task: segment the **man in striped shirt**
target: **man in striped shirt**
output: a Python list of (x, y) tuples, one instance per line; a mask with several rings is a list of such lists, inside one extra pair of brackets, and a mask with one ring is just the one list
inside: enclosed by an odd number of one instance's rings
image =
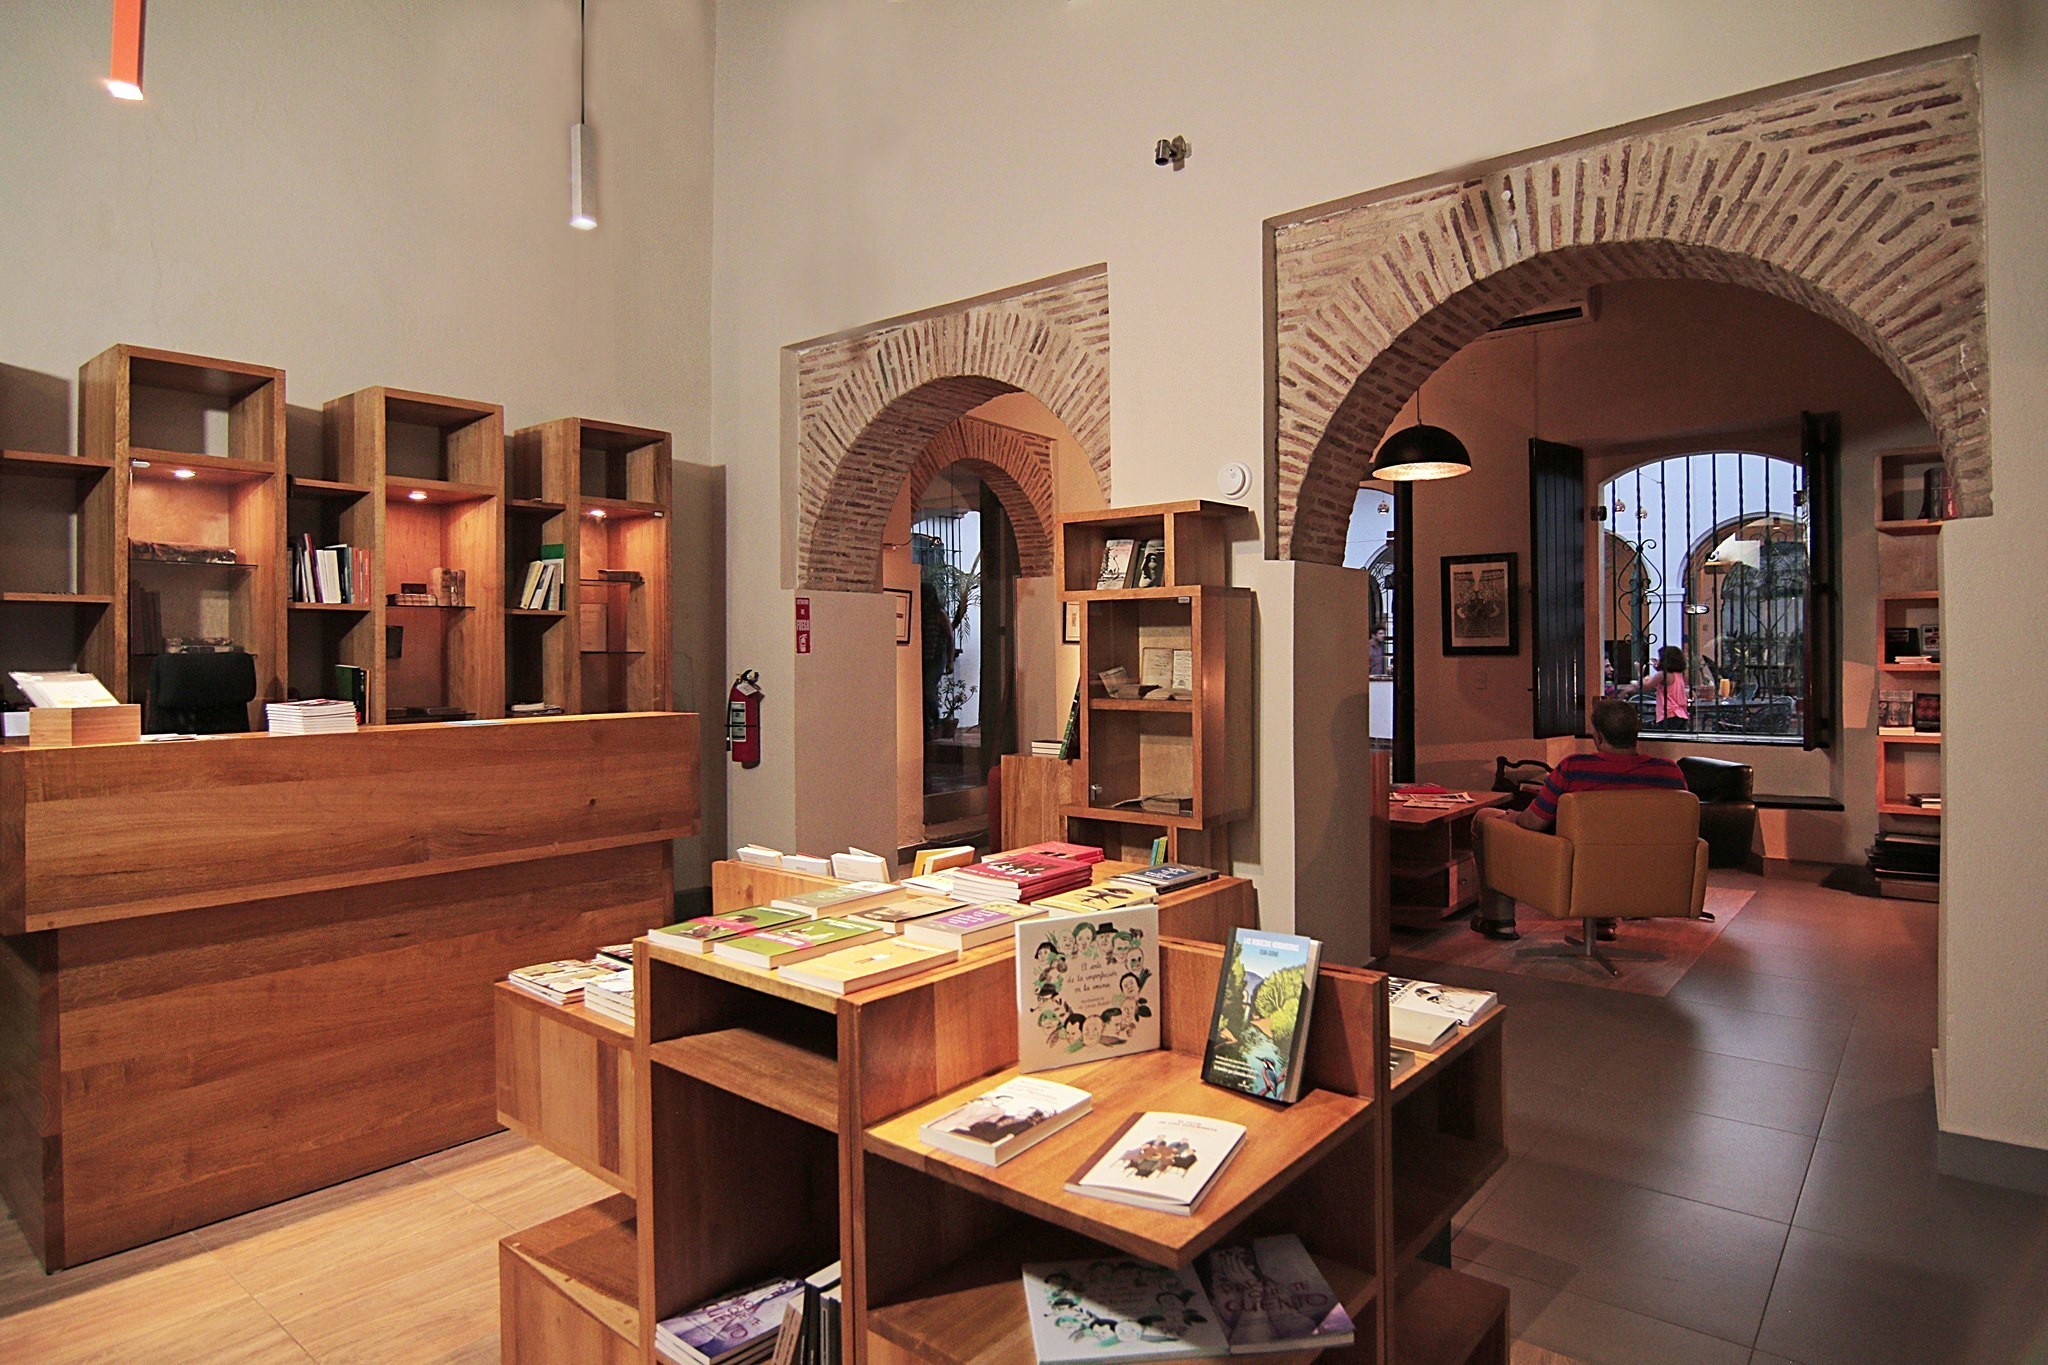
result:
[[(1555, 828), (1558, 799), (1572, 791), (1686, 790), (1683, 774), (1673, 761), (1636, 752), (1639, 718), (1634, 705), (1611, 697), (1595, 702), (1591, 714), (1595, 752), (1565, 757), (1549, 774), (1531, 805), (1517, 814), (1493, 808), (1476, 813), (1474, 825), (1475, 846), (1483, 884), (1486, 826), (1504, 819), (1543, 833)], [(1473, 930), (1494, 939), (1517, 940), (1514, 900), (1504, 895), (1486, 890), (1470, 924)], [(1614, 938), (1614, 922), (1607, 920), (1598, 922), (1598, 937)]]

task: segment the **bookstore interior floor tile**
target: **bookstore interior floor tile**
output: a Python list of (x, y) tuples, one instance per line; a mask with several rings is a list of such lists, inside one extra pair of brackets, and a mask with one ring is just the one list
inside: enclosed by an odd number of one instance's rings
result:
[[(1452, 1253), (1461, 1268), (1509, 1286), (1516, 1365), (1655, 1361), (1739, 1365), (2031, 1360), (2048, 1347), (2048, 1201), (1938, 1175), (1928, 1053), (1934, 1034), (1935, 907), (1854, 897), (1804, 884), (1716, 874), (1717, 883), (1755, 897), (1663, 999), (1396, 958), (1392, 969), (1498, 990), (1513, 1011), (1507, 1035), (1510, 1161), (1463, 1213)], [(53, 1276), (43, 1275), (14, 1224), (0, 1220), (0, 1360), (46, 1362), (497, 1361), (498, 1238), (607, 1195), (610, 1187), (506, 1133)]]

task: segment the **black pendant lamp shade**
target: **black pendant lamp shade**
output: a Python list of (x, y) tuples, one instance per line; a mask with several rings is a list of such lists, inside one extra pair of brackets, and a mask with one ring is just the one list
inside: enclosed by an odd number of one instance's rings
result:
[(1418, 423), (1395, 433), (1381, 446), (1372, 463), (1371, 476), (1378, 479), (1398, 481), (1415, 481), (1447, 478), (1470, 473), (1472, 460), (1465, 446), (1452, 432), (1440, 427)]

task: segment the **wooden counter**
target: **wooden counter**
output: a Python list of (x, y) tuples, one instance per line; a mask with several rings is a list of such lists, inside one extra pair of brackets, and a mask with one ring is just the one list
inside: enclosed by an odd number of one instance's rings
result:
[(492, 984), (516, 967), (627, 940), (673, 916), (672, 840), (698, 829), (698, 718), (649, 713), (368, 729), (348, 736), (238, 736), (184, 743), (0, 750), (0, 1106), (0, 1190), (48, 1269), (76, 1264), (482, 1136), (496, 1129)]

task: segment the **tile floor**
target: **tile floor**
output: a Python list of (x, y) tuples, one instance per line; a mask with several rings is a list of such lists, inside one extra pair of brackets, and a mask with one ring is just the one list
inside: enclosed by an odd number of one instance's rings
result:
[[(1664, 999), (1432, 965), (1429, 975), (1498, 988), (1514, 1010), (1508, 1034), (1509, 1162), (1465, 1212), (1452, 1252), (1460, 1267), (1510, 1286), (1517, 1365), (1574, 1361), (1619, 1365), (2048, 1362), (2048, 1201), (1936, 1175), (1928, 1052), (1934, 1032), (1933, 907), (1852, 897), (1799, 884), (1728, 878), (1759, 893)], [(12, 1222), (0, 1222), (0, 1361), (47, 1362), (484, 1362), (497, 1360), (496, 1240), (605, 1195), (609, 1187), (509, 1135), (500, 1135), (51, 1277), (43, 1275)]]
[(1522, 1342), (1595, 1363), (1880, 1365), (1884, 1362), (2048, 1363), (2048, 1200), (1936, 1174), (1930, 1051), (1935, 1036), (1935, 907), (1852, 896), (1798, 883), (1716, 874), (1717, 883), (1756, 887), (1758, 895), (1663, 999), (1409, 961), (1393, 967), (1499, 990), (1513, 1011), (1508, 1032), (1509, 1162), (1464, 1212), (1452, 1252), (1459, 1267), (1511, 1287), (1513, 1334)]

